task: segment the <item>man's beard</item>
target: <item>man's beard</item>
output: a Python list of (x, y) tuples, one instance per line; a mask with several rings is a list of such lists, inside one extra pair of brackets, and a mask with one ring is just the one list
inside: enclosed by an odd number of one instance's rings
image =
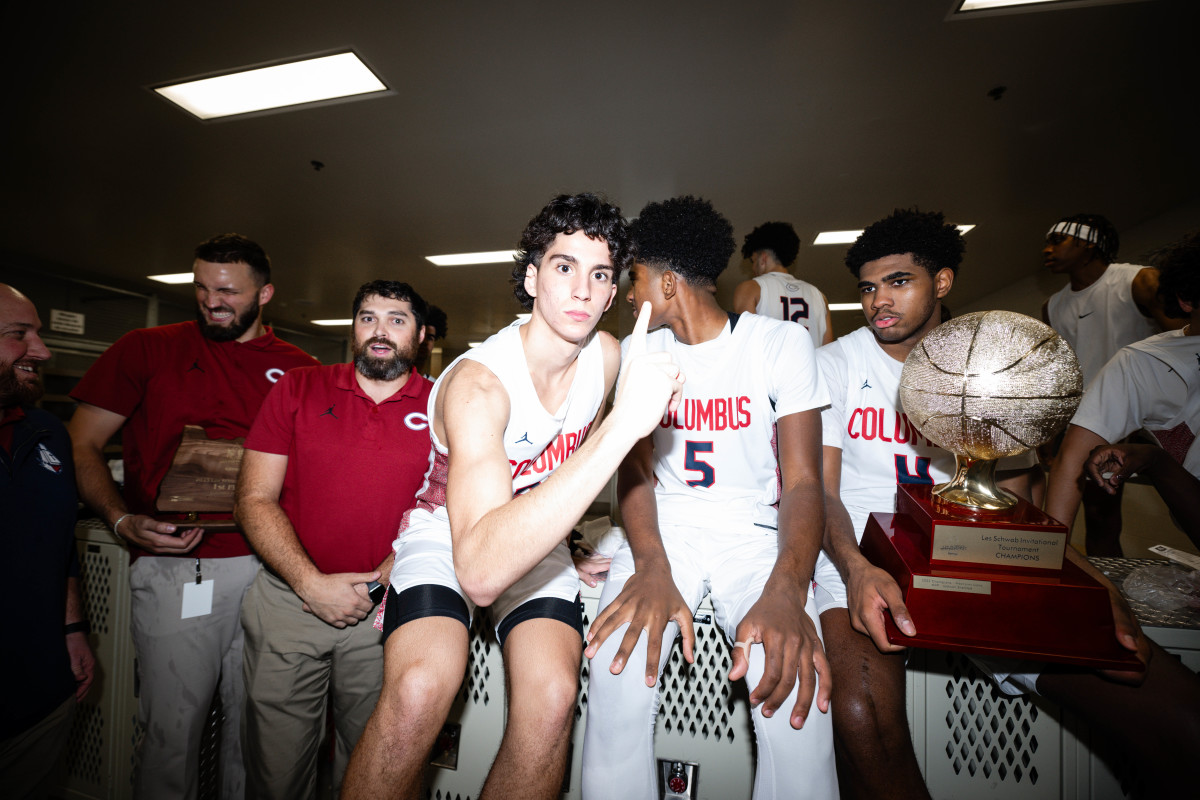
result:
[[(260, 309), (260, 303), (255, 295), (251, 304), (244, 313), (236, 317), (230, 325), (226, 326), (216, 325), (209, 322), (200, 306), (197, 306), (197, 318), (203, 335), (211, 341), (220, 342), (236, 341), (256, 323)], [(233, 311), (227, 306), (222, 306), (214, 310), (221, 311)]]
[(30, 381), (19, 376), (14, 364), (0, 367), (0, 408), (4, 408), (18, 405), (29, 405), (35, 403), (43, 394), (43, 387), (40, 376), (35, 371), (35, 380)]
[[(402, 349), (386, 339), (375, 337), (353, 347), (354, 364), (357, 371), (369, 380), (384, 381), (392, 381), (398, 379), (412, 368), (417, 347), (415, 335), (407, 348)], [(381, 343), (393, 348), (392, 356), (380, 357), (372, 355), (368, 348), (375, 343)]]

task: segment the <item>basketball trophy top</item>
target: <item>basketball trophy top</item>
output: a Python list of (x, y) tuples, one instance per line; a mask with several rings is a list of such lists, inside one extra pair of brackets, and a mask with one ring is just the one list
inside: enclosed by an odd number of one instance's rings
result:
[(994, 486), (995, 460), (1025, 452), (1051, 439), (1068, 424), (1082, 398), (1082, 374), (1073, 350), (1052, 328), (1026, 315), (1005, 311), (990, 311), (967, 314), (950, 320), (931, 331), (909, 354), (902, 371), (899, 393), (904, 412), (926, 438), (956, 455), (958, 469), (954, 481), (934, 488), (935, 495), (973, 510), (1002, 510), (1015, 505), (1015, 498)]

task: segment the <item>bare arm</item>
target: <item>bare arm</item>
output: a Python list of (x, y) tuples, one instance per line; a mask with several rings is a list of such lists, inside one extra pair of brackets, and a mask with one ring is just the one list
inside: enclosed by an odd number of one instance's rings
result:
[(661, 540), (654, 487), (652, 438), (647, 436), (634, 445), (618, 469), (618, 494), (623, 524), (635, 564), (635, 573), (627, 581), (621, 592), (596, 618), (590, 627), (585, 655), (592, 658), (606, 639), (622, 625), (630, 624), (609, 669), (614, 675), (621, 672), (644, 630), (647, 636), (647, 657), (645, 665), (646, 686), (654, 686), (657, 680), (663, 633), (670, 620), (676, 622), (682, 633), (684, 658), (693, 663), (694, 630), (691, 610), (673, 582), (670, 563)]
[(824, 546), (827, 554), (837, 567), (846, 584), (848, 608), (851, 625), (861, 633), (868, 635), (879, 650), (885, 653), (902, 651), (904, 646), (891, 644), (887, 638), (885, 626), (886, 615), (890, 614), (899, 629), (907, 635), (915, 635), (916, 628), (904, 603), (900, 588), (889, 573), (871, 564), (861, 553), (852, 521), (840, 497), (841, 448), (825, 446), (823, 450), (826, 515)]
[(733, 311), (739, 314), (745, 312), (755, 313), (760, 297), (760, 286), (755, 280), (751, 279), (739, 284), (735, 289), (733, 301)]
[[(76, 681), (76, 701), (83, 701), (94, 679), (95, 659), (88, 642), (86, 634), (81, 631), (64, 635), (71, 668)], [(85, 620), (85, 612), (80, 589), (80, 580), (76, 577), (68, 577), (66, 583), (66, 609), (64, 624), (76, 623)]]
[(1045, 510), (1047, 514), (1067, 526), (1070, 531), (1082, 499), (1083, 485), (1085, 478), (1084, 465), (1093, 448), (1107, 443), (1102, 437), (1086, 428), (1072, 424), (1067, 429), (1062, 445), (1050, 471)]
[[(826, 524), (822, 491), (821, 410), (813, 409), (780, 417), (777, 423), (778, 456), (781, 480), (777, 560), (758, 600), (745, 615), (736, 632), (736, 640), (763, 644), (765, 660), (764, 676), (749, 696), (752, 706), (761, 702), (764, 716), (771, 717), (789, 695), (798, 678), (800, 685), (790, 717), (791, 726), (799, 730), (807, 717), (815, 693), (819, 709), (827, 712), (833, 681), (818, 633), (804, 607)], [(745, 675), (749, 665), (746, 649), (735, 648), (729, 678), (735, 680)]]
[(1194, 543), (1200, 546), (1200, 481), (1160, 448), (1154, 445), (1122, 443), (1097, 447), (1091, 451), (1086, 466), (1089, 475), (1102, 489), (1111, 494), (1135, 472), (1150, 478), (1177, 523)]
[(245, 535), (264, 562), (289, 584), (308, 609), (324, 622), (339, 628), (355, 624), (366, 617), (373, 605), (366, 592), (365, 583), (379, 578), (379, 573), (341, 573), (326, 575), (316, 567), (300, 542), (290, 521), (278, 502), (286, 474), (288, 456), (246, 449), (238, 481), (234, 514)]
[(185, 530), (176, 537), (177, 527), (140, 514), (127, 515), (128, 509), (111, 476), (102, 449), (127, 420), (125, 416), (82, 402), (77, 408), (68, 426), (72, 441), (78, 488), (82, 499), (120, 536), (136, 546), (155, 554), (180, 555), (190, 551), (200, 542), (202, 533), (200, 529)]
[(486, 368), (469, 361), (459, 365), (443, 386), (439, 398), (450, 454), (447, 489), (447, 506), (453, 539), (455, 570), (463, 589), (476, 605), (487, 606), (561, 542), (607, 482), (631, 447), (655, 427), (668, 405), (678, 405), (682, 376), (667, 353), (645, 353), (645, 336), (650, 314), (647, 303), (635, 326), (629, 357), (612, 411), (597, 430), (548, 479), (530, 491), (513, 498), (508, 460), (501, 439), (509, 412), (508, 399), (497, 379)]
[(1175, 318), (1169, 317), (1165, 314), (1161, 300), (1158, 296), (1159, 271), (1151, 266), (1138, 271), (1131, 285), (1131, 292), (1134, 302), (1143, 315), (1152, 318), (1163, 331), (1178, 329), (1184, 327), (1188, 322), (1188, 318)]

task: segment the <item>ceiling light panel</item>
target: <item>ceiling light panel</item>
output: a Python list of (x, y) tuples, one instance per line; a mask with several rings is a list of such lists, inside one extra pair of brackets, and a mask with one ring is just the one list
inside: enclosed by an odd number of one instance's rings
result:
[(353, 321), (352, 319), (321, 319), (317, 320), (311, 320), (312, 324), (320, 326), (348, 326), (352, 325)]
[[(863, 229), (857, 230), (831, 231), (819, 233), (812, 243), (815, 245), (851, 244), (863, 233)], [(977, 226), (973, 224), (966, 224), (956, 226), (960, 234), (965, 234), (973, 229)]]
[(180, 106), (198, 118), (204, 120), (388, 91), (387, 86), (353, 53), (348, 52), (242, 71), (155, 88), (155, 92)]
[(166, 284), (179, 284), (192, 283), (194, 280), (194, 275), (191, 271), (185, 273), (163, 274), (146, 276), (151, 280)]
[(459, 266), (511, 262), (517, 253), (513, 250), (429, 256), (425, 258), (435, 265), (441, 267)]

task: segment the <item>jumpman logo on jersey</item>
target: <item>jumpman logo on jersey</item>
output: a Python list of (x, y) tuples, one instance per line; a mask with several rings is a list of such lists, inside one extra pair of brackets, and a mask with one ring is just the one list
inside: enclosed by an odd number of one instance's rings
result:
[(864, 379), (862, 386), (860, 386), (860, 390), (873, 388), (869, 383), (869, 379)]
[(332, 412), (336, 404), (329, 407), (326, 411), (319, 415), (319, 418), (325, 416), (329, 416), (335, 419), (340, 419)]
[(528, 437), (528, 431), (522, 437), (514, 442), (514, 444), (519, 444), (523, 442), (530, 444), (532, 444), (531, 440)]
[(197, 358), (191, 367), (186, 371), (189, 372), (195, 370), (204, 373), (205, 371), (199, 364)]

